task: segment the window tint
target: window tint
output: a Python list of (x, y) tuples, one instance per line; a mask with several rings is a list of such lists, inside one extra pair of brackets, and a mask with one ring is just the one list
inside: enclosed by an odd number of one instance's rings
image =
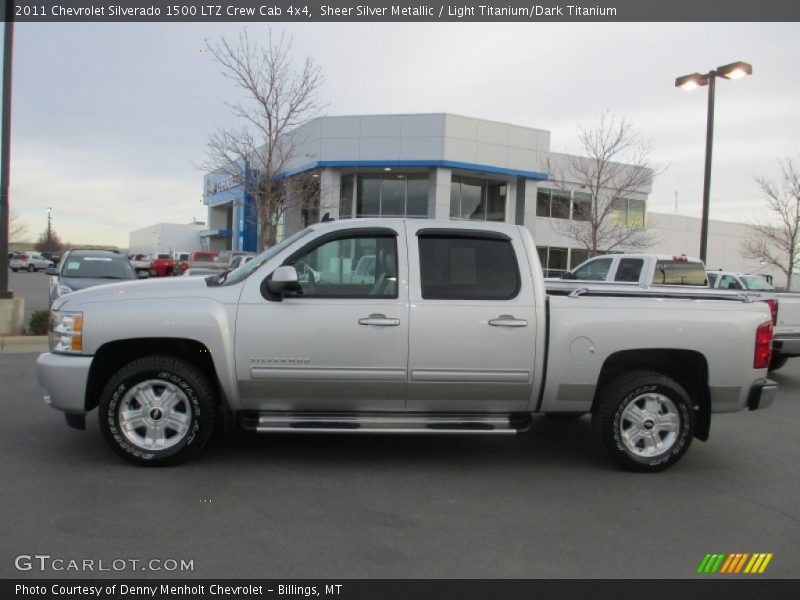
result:
[(507, 240), (434, 236), (420, 236), (419, 243), (422, 297), (426, 299), (491, 300), (506, 300), (515, 297), (519, 291), (520, 279), (517, 263), (511, 242)]
[(751, 276), (745, 275), (740, 278), (744, 285), (746, 289), (751, 290), (766, 291), (770, 291), (774, 290), (773, 286), (766, 281), (762, 278), (758, 276)]
[(652, 283), (658, 285), (687, 285), (706, 286), (707, 284), (705, 269), (701, 263), (681, 261), (659, 260), (657, 263)]
[(586, 262), (577, 268), (573, 273), (575, 280), (589, 280), (600, 281), (605, 280), (607, 276), (612, 263), (612, 258), (601, 258)]
[(67, 261), (62, 265), (61, 277), (76, 278), (128, 279), (134, 279), (136, 275), (127, 258), (121, 258), (102, 256), (70, 256)]
[(711, 272), (707, 273), (709, 287), (714, 287), (718, 275), (719, 274)]
[(720, 280), (719, 288), (724, 289), (731, 289), (735, 290), (738, 289), (742, 289), (742, 287), (735, 277), (728, 275), (723, 275)]
[(643, 259), (623, 258), (619, 262), (615, 276), (615, 281), (630, 282), (638, 282), (643, 265)]
[(387, 237), (366, 236), (335, 239), (315, 247), (291, 262), (297, 271), (303, 297), (372, 298), (397, 298), (397, 276), (398, 270), (396, 237)]

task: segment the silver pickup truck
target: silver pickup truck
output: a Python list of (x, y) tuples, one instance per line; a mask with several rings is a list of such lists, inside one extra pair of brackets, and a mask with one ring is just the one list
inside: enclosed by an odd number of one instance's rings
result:
[[(526, 431), (537, 412), (565, 419), (590, 413), (597, 442), (624, 468), (641, 472), (663, 470), (682, 458), (693, 438), (708, 439), (712, 413), (764, 408), (773, 401), (777, 385), (766, 378), (773, 327), (768, 305), (731, 294), (675, 297), (651, 290), (581, 290), (562, 296), (547, 296), (533, 238), (526, 228), (505, 224), (397, 219), (393, 220), (350, 220), (314, 225), (294, 235), (235, 270), (221, 276), (158, 279), (99, 287), (62, 296), (53, 304), (49, 352), (38, 357), (37, 371), (48, 404), (66, 413), (68, 424), (83, 429), (86, 413), (98, 407), (100, 428), (108, 443), (122, 457), (141, 465), (171, 464), (199, 452), (220, 419), (264, 433), (512, 434)], [(354, 274), (365, 255), (375, 262), (368, 277)]]

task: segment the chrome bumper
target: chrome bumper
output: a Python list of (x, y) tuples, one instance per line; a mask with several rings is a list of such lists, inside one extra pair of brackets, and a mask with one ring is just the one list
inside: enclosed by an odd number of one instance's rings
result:
[(748, 396), (747, 405), (750, 410), (754, 410), (766, 408), (771, 405), (775, 398), (778, 387), (777, 383), (768, 379), (762, 379), (755, 382), (752, 387)]
[(776, 355), (785, 356), (800, 356), (800, 335), (796, 334), (777, 334), (773, 339), (772, 345), (773, 351)]
[(43, 393), (45, 402), (52, 407), (73, 415), (82, 415), (86, 414), (85, 400), (88, 377), (93, 357), (89, 356), (74, 356), (49, 353), (44, 353), (39, 356), (36, 367), (37, 377)]

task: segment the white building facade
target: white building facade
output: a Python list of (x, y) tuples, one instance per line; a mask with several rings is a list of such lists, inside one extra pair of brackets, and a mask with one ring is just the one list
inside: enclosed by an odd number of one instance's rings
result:
[(201, 249), (201, 242), (200, 233), (207, 228), (202, 224), (183, 224), (159, 223), (133, 231), (129, 233), (129, 254), (147, 254), (164, 253), (176, 251), (190, 251)]
[[(589, 253), (565, 234), (557, 221), (581, 220), (581, 207), (592, 198), (576, 184), (555, 185), (548, 171), (570, 158), (550, 151), (549, 131), (443, 113), (435, 114), (341, 116), (317, 118), (290, 133), (291, 159), (279, 177), (289, 178), (308, 173), (319, 182), (313, 205), (304, 202), (288, 208), (283, 226), (285, 236), (325, 217), (337, 219), (371, 217), (400, 217), (497, 221), (524, 225), (533, 233), (546, 274), (556, 276), (584, 261)], [(646, 251), (667, 254), (698, 255), (700, 219), (647, 212), (648, 187), (641, 187), (615, 199), (613, 222), (629, 227), (648, 227), (653, 233), (654, 245)], [(219, 184), (220, 174), (208, 174), (205, 183), (205, 196), (209, 209), (209, 223), (224, 222), (230, 229), (212, 229), (202, 235), (214, 235), (216, 245), (245, 250), (241, 240), (255, 240), (257, 224), (235, 216), (244, 213), (232, 199), (247, 196), (234, 185), (225, 187), (222, 199)], [(742, 257), (741, 248), (748, 231), (744, 224), (711, 222), (707, 268), (770, 273), (779, 285), (785, 279), (782, 274)]]

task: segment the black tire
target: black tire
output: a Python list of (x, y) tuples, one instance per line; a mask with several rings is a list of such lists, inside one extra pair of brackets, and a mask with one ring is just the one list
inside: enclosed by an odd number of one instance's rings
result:
[(585, 415), (587, 413), (581, 412), (549, 412), (551, 413), (546, 413), (546, 417), (552, 420), (556, 421), (567, 422), (576, 420)]
[[(214, 393), (206, 377), (189, 362), (169, 356), (153, 356), (138, 359), (125, 366), (112, 376), (101, 394), (99, 402), (99, 424), (106, 441), (117, 454), (136, 465), (161, 466), (180, 462), (193, 456), (205, 446), (214, 428), (216, 410)], [(142, 411), (138, 417), (125, 417), (128, 427), (123, 428), (120, 423), (123, 410), (129, 415)], [(135, 394), (134, 387), (139, 386), (151, 392), (151, 396)], [(150, 447), (157, 442), (156, 434), (162, 437), (160, 449)], [(166, 407), (165, 402), (177, 397), (175, 406)], [(137, 422), (141, 422), (140, 427), (134, 427)], [(172, 394), (165, 399), (167, 393)]]
[(27, 272), (33, 273), (37, 270), (36, 269), (34, 265), (29, 265), (27, 269), (29, 271)]
[(596, 442), (620, 465), (627, 470), (639, 472), (654, 472), (666, 469), (678, 462), (688, 449), (693, 438), (696, 418), (689, 396), (681, 385), (665, 375), (648, 371), (635, 371), (618, 377), (605, 387), (597, 401), (592, 416), (592, 426)]
[(776, 371), (785, 366), (789, 358), (788, 356), (773, 355), (769, 366), (769, 371)]
[(18, 272), (18, 269), (17, 268), (11, 268), (12, 272), (16, 272), (14, 273)]

